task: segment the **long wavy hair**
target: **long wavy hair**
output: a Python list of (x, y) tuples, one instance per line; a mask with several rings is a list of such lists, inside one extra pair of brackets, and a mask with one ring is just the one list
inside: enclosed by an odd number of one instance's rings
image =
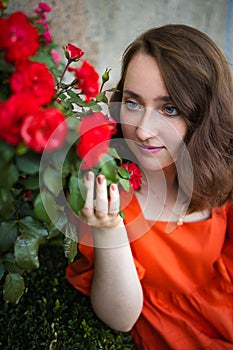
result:
[[(188, 129), (187, 134), (184, 141), (188, 150), (192, 164), (193, 190), (188, 212), (199, 211), (221, 206), (228, 200), (232, 200), (233, 188), (233, 87), (231, 70), (222, 52), (208, 36), (196, 29), (186, 25), (175, 24), (150, 29), (141, 35), (127, 47), (123, 55), (121, 77), (110, 100), (110, 112), (117, 121), (120, 117), (120, 103), (114, 103), (122, 101), (122, 93), (128, 66), (132, 58), (140, 51), (153, 57), (156, 61), (163, 77), (168, 93), (181, 114), (185, 117)], [(182, 186), (184, 193), (190, 185), (190, 172), (183, 169)], [(116, 137), (122, 137), (120, 128)]]

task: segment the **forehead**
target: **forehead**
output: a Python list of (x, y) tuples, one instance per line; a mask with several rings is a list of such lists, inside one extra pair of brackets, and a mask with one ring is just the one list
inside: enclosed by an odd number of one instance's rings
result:
[(141, 95), (148, 94), (152, 94), (155, 98), (155, 95), (166, 95), (168, 94), (163, 78), (156, 61), (153, 57), (147, 54), (139, 52), (131, 60), (127, 68), (124, 84), (124, 90), (131, 90)]

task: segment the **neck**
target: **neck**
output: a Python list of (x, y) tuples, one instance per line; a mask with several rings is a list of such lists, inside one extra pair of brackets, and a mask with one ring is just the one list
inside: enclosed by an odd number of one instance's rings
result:
[(142, 187), (145, 187), (151, 191), (157, 191), (161, 192), (162, 188), (167, 194), (170, 193), (177, 193), (178, 187), (176, 170), (174, 165), (172, 166), (171, 166), (161, 170), (155, 171), (148, 170), (144, 171), (142, 181)]
[(159, 213), (160, 220), (165, 221), (178, 221), (185, 214), (187, 207), (187, 199), (183, 192), (178, 185), (175, 167), (174, 165), (173, 169), (164, 169), (157, 171), (144, 171), (143, 175), (141, 188), (138, 192), (137, 196), (140, 202), (145, 210), (145, 214), (148, 218), (152, 218), (156, 216), (155, 213)]

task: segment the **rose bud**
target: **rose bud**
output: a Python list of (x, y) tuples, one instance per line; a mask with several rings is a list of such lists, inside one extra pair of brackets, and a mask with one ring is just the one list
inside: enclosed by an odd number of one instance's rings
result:
[(78, 61), (84, 54), (84, 53), (81, 49), (74, 45), (70, 44), (68, 44), (64, 49), (65, 54), (66, 58), (70, 61)]

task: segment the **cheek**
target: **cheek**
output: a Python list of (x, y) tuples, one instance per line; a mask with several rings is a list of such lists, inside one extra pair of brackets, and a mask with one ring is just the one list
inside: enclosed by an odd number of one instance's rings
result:
[(134, 133), (135, 127), (136, 126), (132, 125), (132, 120), (129, 118), (127, 118), (127, 114), (125, 113), (121, 110), (120, 119), (122, 133), (125, 139), (130, 139)]
[(137, 129), (133, 126), (125, 123), (122, 123), (121, 126), (122, 132), (125, 139), (132, 139), (134, 134), (135, 134), (135, 129)]
[(186, 136), (187, 132), (188, 129), (185, 121), (183, 120), (182, 120), (179, 125), (177, 129), (177, 131), (181, 139), (184, 140), (185, 136)]
[(168, 134), (170, 133), (170, 138), (179, 140), (178, 139), (182, 142), (184, 139), (187, 133), (187, 125), (184, 119), (183, 118), (175, 121), (174, 123), (170, 123), (165, 129)]

